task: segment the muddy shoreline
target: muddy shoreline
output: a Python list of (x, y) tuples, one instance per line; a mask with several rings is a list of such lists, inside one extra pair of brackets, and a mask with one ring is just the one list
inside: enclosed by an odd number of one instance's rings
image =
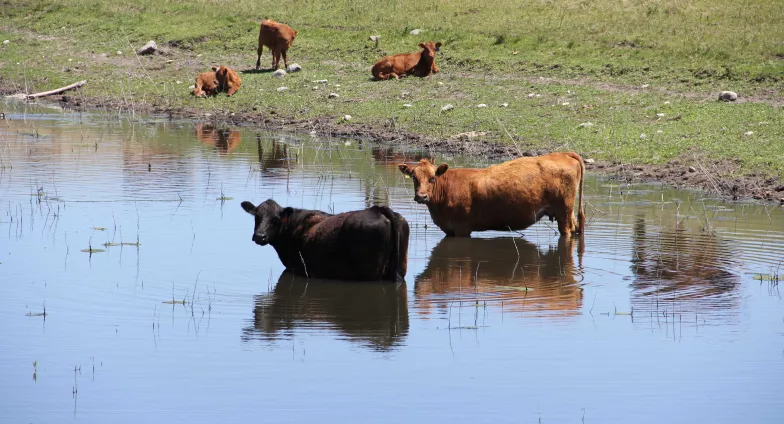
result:
[[(218, 125), (229, 125), (248, 128), (259, 128), (304, 134), (313, 133), (323, 137), (350, 138), (376, 143), (387, 147), (428, 149), (436, 153), (480, 156), (497, 161), (506, 160), (521, 156), (534, 156), (547, 153), (552, 150), (545, 147), (518, 146), (468, 139), (442, 139), (395, 129), (374, 127), (363, 124), (336, 123), (337, 117), (324, 117), (312, 119), (299, 119), (255, 111), (230, 113), (226, 112), (213, 113), (197, 108), (169, 108), (147, 103), (135, 104), (131, 107), (124, 102), (68, 95), (60, 95), (39, 100), (44, 103), (55, 103), (66, 109), (83, 112), (117, 110), (168, 117), (172, 119), (189, 119), (213, 122)], [(587, 160), (586, 169), (590, 172), (601, 174), (621, 183), (641, 183), (654, 182), (678, 188), (695, 188), (728, 200), (740, 200), (753, 199), (784, 206), (784, 180), (763, 175), (737, 175), (740, 164), (738, 160), (712, 160), (699, 152), (694, 151), (661, 165), (621, 163), (593, 158), (577, 151)]]

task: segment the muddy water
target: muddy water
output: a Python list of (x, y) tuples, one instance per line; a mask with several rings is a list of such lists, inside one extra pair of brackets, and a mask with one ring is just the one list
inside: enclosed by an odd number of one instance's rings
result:
[[(546, 222), (520, 233), (478, 233), (471, 239), (445, 239), (423, 207), (412, 202), (412, 184), (397, 171), (396, 163), (418, 157), (357, 142), (213, 128), (151, 118), (131, 123), (117, 116), (84, 115), (2, 105), (9, 121), (0, 121), (0, 422), (139, 422), (232, 422), (236, 421), (303, 422), (782, 422), (784, 400), (778, 393), (784, 378), (784, 310), (778, 285), (764, 276), (784, 272), (784, 215), (781, 208), (717, 201), (696, 193), (651, 186), (619, 186), (591, 175), (587, 182), (589, 227), (583, 240), (563, 241)], [(284, 272), (272, 248), (251, 243), (252, 220), (238, 205), (243, 200), (261, 201), (273, 197), (281, 204), (339, 212), (383, 203), (402, 213), (412, 225), (409, 270), (405, 285), (307, 281)], [(439, 157), (456, 166), (472, 164), (472, 160)]]

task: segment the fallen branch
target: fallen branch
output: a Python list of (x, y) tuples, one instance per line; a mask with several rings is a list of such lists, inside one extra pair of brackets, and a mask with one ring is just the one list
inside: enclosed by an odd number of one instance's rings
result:
[(50, 91), (41, 92), (33, 94), (27, 95), (23, 93), (16, 94), (8, 96), (7, 97), (19, 99), (23, 100), (26, 99), (30, 99), (52, 95), (62, 93), (62, 92), (81, 87), (88, 81), (83, 80), (76, 83)]

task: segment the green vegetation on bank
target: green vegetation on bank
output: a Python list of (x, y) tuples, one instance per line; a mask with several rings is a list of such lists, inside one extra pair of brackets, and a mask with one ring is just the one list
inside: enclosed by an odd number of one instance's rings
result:
[[(442, 138), (456, 138), (460, 133), (521, 147), (569, 148), (598, 159), (613, 159), (628, 163), (660, 163), (683, 156), (715, 160), (740, 159), (738, 173), (784, 174), (784, 11), (778, 0), (614, 1), (485, 1), (447, 0), (441, 2), (395, 1), (390, 2), (302, 0), (275, 2), (263, 0), (188, 1), (18, 0), (0, 7), (0, 39), (11, 41), (0, 47), (0, 91), (42, 91), (88, 78), (78, 95), (103, 100), (122, 101), (130, 107), (142, 103), (170, 107), (202, 108), (207, 113), (225, 111), (270, 113), (291, 118), (352, 117), (350, 122), (392, 131), (409, 131)], [(266, 16), (291, 25), (300, 32), (289, 53), (289, 63), (298, 62), (304, 70), (277, 80), (268, 72), (242, 74), (243, 87), (234, 98), (192, 99), (188, 87), (197, 73), (218, 62), (242, 71), (255, 65), (258, 22)], [(431, 40), (445, 43), (436, 61), (443, 72), (426, 79), (371, 82), (369, 67), (384, 54), (417, 51), (416, 43)], [(132, 52), (152, 38), (166, 53), (138, 58)], [(743, 102), (734, 105), (715, 101), (721, 90), (737, 90)], [(262, 66), (271, 64), (270, 50), (265, 49)], [(367, 38), (379, 34), (378, 46)], [(441, 111), (449, 103), (455, 109)]]

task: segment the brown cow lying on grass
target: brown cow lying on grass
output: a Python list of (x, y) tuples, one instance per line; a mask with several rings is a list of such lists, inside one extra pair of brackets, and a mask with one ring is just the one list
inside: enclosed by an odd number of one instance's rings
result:
[(397, 79), (402, 76), (413, 75), (420, 77), (424, 77), (428, 76), (432, 73), (437, 73), (439, 70), (435, 63), (435, 57), (442, 44), (441, 42), (433, 43), (432, 41), (425, 43), (418, 43), (423, 50), (415, 53), (399, 54), (391, 56), (387, 56), (378, 61), (372, 68), (371, 72), (375, 79), (380, 80), (385, 80), (391, 77)]
[(200, 73), (195, 79), (195, 86), (193, 91), (193, 95), (197, 97), (204, 97), (211, 96), (217, 94), (219, 86), (218, 82), (216, 78), (216, 74), (214, 70), (209, 72)]
[(280, 57), (282, 56), (284, 61), (284, 67), (288, 68), (286, 54), (288, 49), (292, 44), (298, 32), (284, 24), (276, 22), (271, 19), (267, 19), (261, 22), (258, 42), (256, 70), (260, 69), (260, 60), (263, 50), (263, 46), (266, 46), (272, 50), (273, 60), (273, 69), (278, 70)]
[(222, 65), (218, 69), (214, 67), (216, 76), (219, 86), (219, 91), (227, 92), (227, 96), (231, 96), (237, 92), (241, 85), (241, 80), (238, 74), (234, 70)]
[[(469, 236), (474, 231), (496, 230), (501, 231), (526, 229), (544, 216), (557, 220), (560, 234), (566, 236), (583, 232), (585, 223), (583, 207), (584, 164), (580, 156), (572, 152), (557, 152), (537, 157), (523, 157), (482, 169), (449, 169), (448, 164), (441, 164), (437, 168), (426, 159), (422, 159), (416, 167), (400, 163), (399, 169), (414, 180), (415, 202), (427, 204), (433, 222), (449, 236)], [(579, 193), (578, 223), (573, 216), (575, 197)]]
[(405, 218), (386, 207), (374, 206), (368, 209), (332, 215), (321, 211), (297, 209), (289, 207), (283, 208), (273, 200), (269, 199), (257, 206), (244, 200), (241, 205), (244, 210), (255, 217), (255, 225), (252, 240), (259, 245), (272, 245), (286, 269), (298, 275), (317, 278), (369, 281), (403, 281), (407, 268), (407, 255), (409, 235), (409, 227)]

